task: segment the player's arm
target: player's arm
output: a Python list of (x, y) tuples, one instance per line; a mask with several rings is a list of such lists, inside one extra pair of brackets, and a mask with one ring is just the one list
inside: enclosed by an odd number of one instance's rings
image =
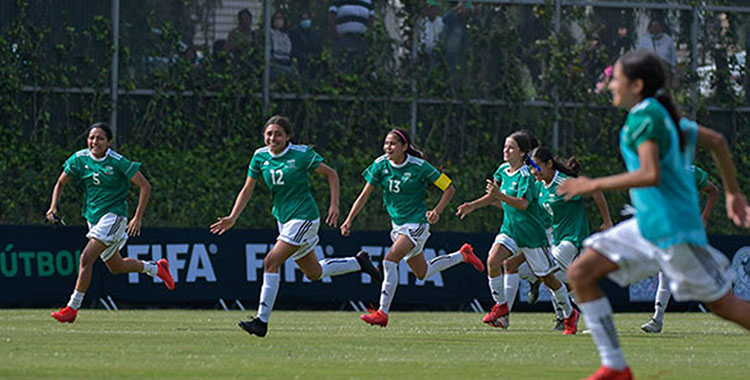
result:
[(737, 226), (750, 227), (750, 208), (744, 196), (740, 191), (736, 176), (736, 171), (727, 142), (723, 135), (708, 128), (699, 126), (698, 133), (698, 145), (708, 148), (719, 170), (725, 192), (727, 215)]
[(499, 187), (495, 180), (491, 181), (488, 178), (486, 185), (486, 192), (491, 198), (493, 202), (497, 202), (506, 203), (511, 206), (517, 209), (522, 210), (527, 210), (529, 203), (528, 199), (521, 197), (515, 197), (507, 195), (499, 191)]
[(600, 225), (600, 230), (603, 231), (613, 226), (613, 222), (610, 215), (608, 207), (608, 203), (604, 195), (601, 191), (593, 193), (593, 198), (596, 205), (600, 213), (603, 222), (601, 226)]
[(342, 224), (340, 228), (342, 236), (348, 236), (351, 231), (351, 225), (353, 221), (358, 214), (367, 202), (371, 193), (374, 189), (374, 186), (367, 181), (360, 194), (355, 201), (346, 219)]
[(647, 187), (657, 186), (660, 182), (659, 151), (657, 143), (653, 140), (646, 140), (639, 145), (637, 150), (640, 166), (638, 170), (595, 179), (584, 177), (570, 178), (564, 181), (558, 186), (557, 195), (565, 195), (566, 200), (578, 195), (590, 194), (599, 191), (624, 190), (632, 188)]
[[(473, 211), (492, 205), (502, 209), (502, 202), (495, 200), (488, 194), (484, 194), (484, 195), (472, 201), (465, 202), (458, 206), (456, 214), (458, 216), (462, 219)], [(497, 185), (496, 179), (491, 180)]]
[(54, 217), (53, 215), (57, 213), (57, 207), (60, 196), (66, 184), (70, 181), (70, 177), (65, 174), (65, 171), (62, 171), (53, 189), (52, 195), (51, 202), (49, 209), (46, 213), (46, 217), (49, 221), (54, 222)]
[(236, 199), (230, 215), (223, 217), (219, 217), (217, 222), (216, 222), (210, 226), (210, 232), (221, 235), (232, 227), (246, 206), (250, 199), (254, 190), (257, 180), (247, 175), (245, 183), (238, 195)]
[(143, 216), (147, 206), (151, 191), (151, 186), (149, 182), (139, 170), (133, 176), (131, 180), (135, 185), (139, 187), (139, 198), (135, 213), (131, 221), (128, 223), (127, 232), (130, 236), (136, 236), (140, 235), (140, 230)]
[(702, 212), (701, 217), (703, 221), (704, 225), (707, 225), (709, 216), (718, 198), (718, 190), (716, 186), (708, 180), (706, 186), (701, 191), (707, 194), (707, 201)]
[(433, 182), (443, 193), (437, 205), (431, 210), (426, 213), (426, 218), (429, 223), (434, 224), (438, 222), (440, 218), (440, 215), (444, 210), (455, 194), (456, 190), (452, 183), (451, 179), (442, 172), (440, 176), (437, 180)]
[(335, 227), (339, 216), (339, 202), (340, 186), (339, 177), (335, 169), (327, 165), (321, 163), (314, 171), (327, 177), (331, 192), (330, 195), (330, 204), (326, 221), (328, 225)]

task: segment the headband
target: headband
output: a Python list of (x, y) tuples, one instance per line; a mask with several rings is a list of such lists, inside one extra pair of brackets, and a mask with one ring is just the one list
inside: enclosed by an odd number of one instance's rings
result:
[(400, 137), (406, 144), (410, 144), (409, 140), (406, 137), (401, 131), (397, 129), (393, 129), (390, 133), (394, 133), (400, 136)]

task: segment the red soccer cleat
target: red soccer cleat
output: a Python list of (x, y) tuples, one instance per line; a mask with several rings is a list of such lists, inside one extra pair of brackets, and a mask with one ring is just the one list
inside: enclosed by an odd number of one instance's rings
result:
[(62, 323), (72, 323), (75, 321), (77, 314), (77, 310), (74, 309), (68, 306), (61, 308), (57, 312), (52, 312), (50, 315), (58, 321)]
[(157, 275), (164, 283), (169, 291), (173, 290), (175, 286), (173, 278), (169, 270), (169, 265), (166, 259), (161, 259), (157, 261), (158, 271)]
[(483, 272), (485, 269), (483, 262), (473, 253), (473, 248), (470, 244), (466, 243), (461, 246), (459, 251), (463, 257), (463, 261), (472, 265), (477, 271)]
[(577, 330), (577, 323), (580, 315), (578, 311), (574, 307), (569, 317), (564, 320), (564, 328), (563, 335), (572, 335), (576, 334)]
[(506, 302), (501, 305), (496, 303), (492, 308), (490, 312), (483, 317), (482, 322), (490, 325), (494, 327), (503, 328), (508, 328), (508, 316), (509, 312), (508, 307)]
[(581, 380), (632, 380), (633, 378), (632, 373), (628, 367), (622, 370), (616, 370), (602, 365), (595, 373), (588, 377)]
[(382, 327), (386, 327), (388, 323), (388, 315), (381, 310), (371, 312), (370, 314), (363, 314), (360, 318), (367, 323), (371, 325), (377, 325)]

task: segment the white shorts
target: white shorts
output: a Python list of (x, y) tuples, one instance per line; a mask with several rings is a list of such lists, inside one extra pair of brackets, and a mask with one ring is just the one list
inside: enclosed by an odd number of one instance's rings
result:
[(415, 246), (402, 258), (407, 261), (423, 252), (426, 243), (430, 235), (429, 223), (409, 223), (401, 225), (397, 225), (392, 222), (392, 228), (390, 235), (392, 242), (396, 241), (399, 235), (405, 235)]
[(319, 241), (318, 232), (320, 225), (320, 219), (315, 220), (290, 220), (283, 224), (277, 221), (277, 225), (279, 233), (277, 240), (285, 242), (291, 245), (299, 247), (290, 258), (296, 260), (301, 259), (314, 250)]
[(498, 245), (498, 244), (503, 246), (511, 252), (511, 257), (515, 256), (520, 253), (517, 245), (513, 238), (508, 235), (504, 233), (500, 233), (496, 236), (492, 246)]
[(521, 247), (520, 250), (533, 273), (538, 277), (543, 277), (559, 269), (557, 262), (554, 259), (548, 247), (528, 248)]
[(580, 248), (576, 247), (574, 244), (569, 241), (563, 240), (557, 245), (552, 247), (551, 251), (552, 255), (562, 271), (567, 271), (567, 270), (575, 259), (579, 256), (580, 252)]
[(731, 287), (733, 277), (728, 259), (720, 252), (708, 245), (701, 246), (686, 244), (678, 244), (662, 250), (642, 237), (635, 219), (631, 218), (606, 231), (595, 234), (585, 240), (584, 245), (595, 250), (616, 264), (620, 268), (607, 276), (623, 287), (654, 275), (662, 270), (668, 279), (672, 294), (677, 301), (692, 300), (706, 302), (713, 302), (727, 294)]
[(88, 223), (89, 231), (85, 237), (95, 239), (108, 247), (99, 255), (101, 259), (106, 262), (118, 251), (126, 244), (128, 238), (127, 231), (128, 221), (126, 217), (120, 216), (113, 213), (107, 213), (99, 219), (95, 225)]

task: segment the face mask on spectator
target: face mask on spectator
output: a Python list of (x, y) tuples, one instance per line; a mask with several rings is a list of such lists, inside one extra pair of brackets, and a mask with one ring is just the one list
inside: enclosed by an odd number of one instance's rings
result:
[(649, 34), (652, 40), (653, 39), (660, 39), (663, 35), (663, 33), (656, 33), (658, 34), (649, 33)]
[(305, 20), (301, 20), (299, 26), (303, 29), (309, 29), (311, 26), (312, 20), (310, 19), (303, 19)]

